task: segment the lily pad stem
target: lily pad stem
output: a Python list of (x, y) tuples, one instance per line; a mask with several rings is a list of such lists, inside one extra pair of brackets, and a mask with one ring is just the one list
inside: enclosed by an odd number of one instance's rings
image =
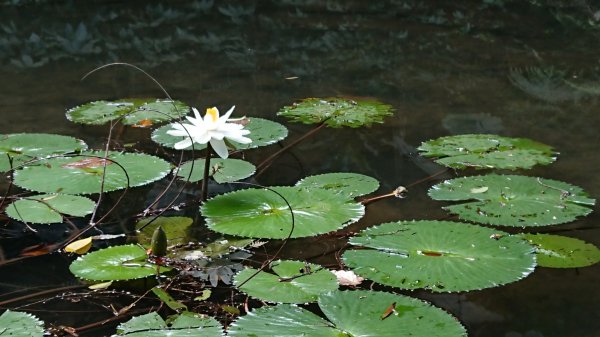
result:
[(364, 205), (365, 205), (372, 202), (387, 198), (389, 197), (404, 198), (404, 194), (407, 190), (404, 186), (399, 186), (391, 192), (389, 193), (364, 199), (359, 202)]
[(270, 165), (272, 161), (292, 147), (295, 146), (321, 129), (325, 126), (325, 120), (319, 124), (314, 128), (305, 133), (304, 135), (295, 140), (291, 143), (285, 146), (275, 153), (268, 157), (259, 164), (257, 166), (257, 176), (261, 170), (266, 169)]
[(208, 183), (210, 167), (210, 160), (213, 150), (210, 144), (211, 143), (207, 143), (205, 163), (202, 184), (202, 191), (201, 202), (205, 202), (207, 200), (208, 194)]

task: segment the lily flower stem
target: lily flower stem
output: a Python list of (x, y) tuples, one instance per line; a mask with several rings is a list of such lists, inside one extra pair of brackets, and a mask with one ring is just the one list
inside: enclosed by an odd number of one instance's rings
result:
[(389, 193), (361, 200), (360, 203), (364, 205), (368, 204), (372, 202), (391, 197), (395, 196), (395, 194), (396, 193), (392, 192), (390, 193)]
[(318, 125), (314, 128), (305, 133), (304, 135), (295, 140), (291, 143), (285, 146), (275, 153), (268, 157), (259, 164), (258, 163), (256, 171), (258, 176), (260, 171), (267, 168), (273, 160), (288, 150), (292, 147), (295, 146), (321, 129), (325, 126), (325, 120)]
[(207, 200), (208, 194), (208, 183), (210, 167), (210, 160), (213, 150), (210, 143), (207, 143), (206, 154), (202, 184), (202, 191), (201, 202), (205, 202)]

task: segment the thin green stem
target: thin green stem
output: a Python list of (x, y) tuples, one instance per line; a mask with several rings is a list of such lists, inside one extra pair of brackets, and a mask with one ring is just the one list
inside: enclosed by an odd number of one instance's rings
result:
[(321, 129), (325, 126), (325, 120), (318, 125), (314, 128), (310, 130), (302, 136), (297, 139), (291, 143), (289, 145), (285, 146), (275, 153), (268, 157), (259, 164), (258, 164), (256, 169), (257, 173), (269, 166), (272, 161), (292, 147), (298, 144), (315, 133)]
[(392, 191), (392, 192), (377, 196), (361, 200), (360, 203), (364, 205), (368, 204), (372, 202), (376, 201), (390, 197), (403, 198), (403, 194), (407, 191), (405, 187), (401, 186), (399, 186), (399, 187)]
[(210, 144), (211, 143), (207, 143), (207, 148), (205, 162), (203, 178), (202, 183), (202, 193), (201, 202), (205, 202), (207, 200), (208, 196), (208, 183), (210, 167), (210, 161), (213, 150)]

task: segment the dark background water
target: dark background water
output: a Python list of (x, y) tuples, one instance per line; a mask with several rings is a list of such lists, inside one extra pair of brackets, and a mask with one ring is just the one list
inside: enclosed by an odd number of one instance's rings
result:
[[(75, 125), (64, 119), (64, 110), (92, 100), (131, 97), (162, 97), (161, 91), (143, 75), (128, 68), (109, 68), (80, 81), (83, 75), (98, 66), (114, 61), (129, 62), (146, 70), (165, 86), (172, 96), (200, 109), (215, 105), (224, 109), (235, 103), (238, 113), (274, 119), (279, 108), (303, 97), (349, 96), (374, 97), (395, 107), (396, 113), (382, 125), (356, 130), (324, 130), (283, 157), (259, 180), (266, 184), (291, 184), (305, 175), (344, 170), (370, 175), (381, 181), (382, 192), (413, 183), (440, 170), (415, 155), (415, 148), (423, 141), (445, 135), (474, 132), (531, 138), (554, 146), (560, 154), (557, 163), (520, 173), (561, 180), (583, 187), (593, 197), (600, 196), (598, 169), (600, 66), (600, 5), (591, 1), (390, 1), (380, 2), (328, 0), (244, 1), (10, 1), (0, 1), (0, 133), (43, 132), (71, 135), (84, 139), (93, 147), (101, 147), (108, 128)], [(433, 294), (423, 291), (408, 293), (428, 300), (459, 317), (472, 336), (533, 337), (600, 336), (599, 295), (600, 265), (566, 270), (539, 268), (526, 279), (503, 287), (457, 294)], [(54, 254), (0, 267), (0, 300), (35, 291), (40, 286), (56, 287), (78, 283), (68, 271), (69, 258)], [(405, 200), (387, 200), (368, 206), (366, 217), (343, 232), (357, 230), (386, 221), (446, 218), (442, 203), (430, 200), (425, 193), (434, 181), (412, 186)], [(6, 307), (32, 312), (50, 324), (80, 326), (111, 316), (102, 304), (81, 306), (57, 299), (23, 307), (13, 304)], [(344, 245), (334, 238), (291, 241), (281, 256), (328, 264), (336, 263), (332, 252)], [(25, 233), (13, 222), (0, 227), (0, 244), (6, 257), (14, 256), (22, 247), (65, 234), (61, 230), (45, 230), (43, 239)], [(539, 230), (579, 238), (600, 246), (597, 213), (576, 222)], [(119, 143), (135, 143), (138, 149), (152, 150), (148, 130), (126, 129), (116, 138)], [(151, 188), (142, 188), (127, 199), (124, 214), (140, 212)], [(288, 124), (292, 140), (310, 127)], [(247, 153), (255, 163), (275, 148)], [(104, 335), (114, 332), (114, 323), (105, 330), (95, 330), (81, 335)], [(565, 84), (565, 79), (587, 88), (585, 92)], [(0, 180), (0, 190), (6, 188), (7, 180)]]

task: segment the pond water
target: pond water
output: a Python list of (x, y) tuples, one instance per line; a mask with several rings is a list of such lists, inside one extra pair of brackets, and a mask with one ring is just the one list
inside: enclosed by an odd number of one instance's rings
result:
[[(592, 197), (600, 196), (599, 168), (600, 86), (600, 7), (591, 1), (514, 1), (506, 0), (456, 1), (395, 1), (377, 2), (332, 0), (240, 1), (124, 1), (12, 1), (0, 1), (0, 133), (42, 132), (76, 136), (95, 148), (102, 148), (109, 128), (76, 125), (64, 119), (64, 110), (91, 100), (163, 96), (159, 88), (140, 73), (125, 67), (110, 67), (81, 80), (88, 71), (107, 63), (119, 61), (138, 65), (160, 81), (173, 97), (199, 108), (236, 106), (237, 114), (275, 119), (290, 128), (290, 141), (311, 128), (275, 117), (278, 109), (302, 98), (338, 96), (372, 97), (393, 106), (396, 113), (381, 125), (358, 129), (324, 129), (276, 161), (257, 181), (266, 185), (290, 185), (303, 176), (328, 172), (357, 172), (379, 179), (382, 193), (401, 185), (411, 185), (405, 199), (388, 199), (369, 205), (366, 217), (340, 232), (345, 234), (388, 221), (419, 219), (453, 219), (426, 192), (433, 183), (464, 173), (450, 171), (422, 183), (415, 183), (440, 171), (440, 167), (417, 156), (415, 148), (423, 141), (450, 134), (485, 133), (530, 138), (553, 146), (560, 154), (556, 163), (517, 173), (560, 180), (583, 187)], [(431, 302), (456, 316), (473, 336), (498, 337), (600, 337), (600, 315), (598, 291), (600, 265), (577, 269), (538, 268), (528, 278), (502, 287), (455, 294), (435, 294), (425, 291), (402, 292)], [(39, 291), (79, 284), (67, 269), (72, 258), (59, 254), (27, 258), (0, 267), (0, 302)], [(80, 327), (111, 317), (110, 300), (131, 303), (132, 298), (116, 294), (109, 299), (55, 298), (56, 293), (6, 304), (2, 307), (34, 313), (48, 324)], [(0, 245), (4, 260), (18, 257), (21, 250), (42, 242), (55, 242), (66, 236), (68, 227), (44, 227), (36, 236), (14, 222), (2, 218)], [(336, 267), (336, 252), (344, 246), (346, 238), (330, 235), (313, 239), (290, 240), (281, 253), (282, 258), (303, 259)], [(117, 234), (132, 223), (128, 217), (141, 211), (158, 187), (147, 187), (131, 190), (103, 231)], [(540, 229), (600, 245), (599, 215), (595, 212), (575, 222)], [(115, 135), (115, 145), (126, 144), (175, 161), (176, 155), (157, 150), (149, 138), (150, 130), (125, 128)], [(83, 331), (79, 336), (103, 336), (113, 333), (117, 322), (110, 322), (100, 327)], [(248, 154), (247, 159), (256, 163), (277, 146)], [(585, 92), (566, 85), (565, 80), (587, 86)], [(9, 181), (1, 177), (0, 190), (4, 193)], [(272, 242), (266, 246), (273, 253), (280, 243)], [(104, 201), (115, 202), (117, 193)]]

